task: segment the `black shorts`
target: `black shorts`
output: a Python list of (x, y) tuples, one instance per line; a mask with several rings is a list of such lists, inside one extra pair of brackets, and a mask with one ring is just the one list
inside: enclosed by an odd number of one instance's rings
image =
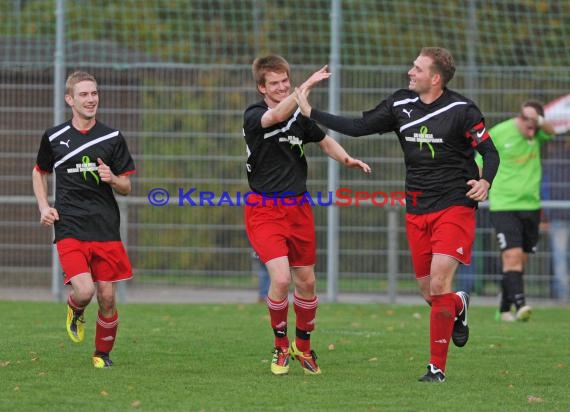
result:
[(510, 211), (490, 212), (490, 218), (495, 230), (500, 250), (503, 251), (508, 249), (521, 247), (525, 253), (535, 253), (536, 251), (539, 238), (539, 227), (541, 216), (541, 210), (533, 211)]

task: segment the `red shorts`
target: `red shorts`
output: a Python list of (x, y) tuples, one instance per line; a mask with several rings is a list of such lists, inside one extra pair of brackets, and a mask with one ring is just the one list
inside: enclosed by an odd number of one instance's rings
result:
[(244, 212), (245, 216), (246, 232), (252, 247), (259, 256), (261, 261), (265, 263), (275, 258), (288, 256), (290, 266), (307, 266), (314, 265), (316, 261), (316, 240), (314, 219), (310, 203), (297, 201), (301, 196), (295, 201), (286, 199), (282, 202), (278, 199), (274, 201), (266, 198), (262, 201), (262, 195), (250, 193), (247, 198)]
[(115, 282), (129, 279), (133, 277), (131, 264), (124, 247), (122, 241), (82, 241), (71, 238), (67, 238), (61, 240), (56, 243), (60, 261), (65, 277), (64, 284), (69, 284), (71, 279), (75, 276), (82, 273), (90, 273), (94, 282), (101, 281)]
[(419, 215), (406, 213), (406, 231), (416, 278), (420, 278), (430, 275), (432, 258), (433, 254), (449, 255), (464, 264), (470, 264), (472, 248), (475, 236), (475, 209), (467, 206), (453, 206), (437, 212)]

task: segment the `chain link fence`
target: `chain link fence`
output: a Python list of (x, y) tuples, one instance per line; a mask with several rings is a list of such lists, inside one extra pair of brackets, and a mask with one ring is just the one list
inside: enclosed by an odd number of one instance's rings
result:
[[(291, 1), (120, 1), (17, 0), (0, 3), (4, 23), (0, 29), (0, 184), (0, 287), (46, 287), (58, 294), (59, 277), (51, 272), (54, 258), (50, 231), (41, 227), (31, 187), (31, 174), (42, 131), (70, 113), (63, 106), (61, 77), (78, 68), (93, 72), (99, 81), (101, 98), (98, 118), (124, 132), (137, 166), (132, 196), (120, 202), (124, 212), (122, 228), (136, 275), (126, 288), (187, 287), (253, 290), (257, 282), (244, 229), (242, 207), (228, 201), (220, 205), (199, 204), (200, 196), (215, 200), (225, 195), (234, 200), (247, 191), (242, 121), (243, 109), (258, 98), (251, 76), (251, 61), (261, 53), (276, 52), (290, 60), (294, 85), (324, 64), (331, 63), (337, 86), (333, 91), (325, 85), (314, 90), (311, 97), (316, 107), (328, 108), (332, 94), (338, 95), (338, 112), (349, 116), (370, 108), (391, 92), (407, 85), (406, 72), (422, 45), (441, 45), (452, 50), (459, 69), (450, 86), (475, 100), (485, 114), (489, 126), (515, 114), (521, 102), (531, 97), (546, 103), (569, 91), (570, 6), (568, 2), (500, 1)], [(338, 222), (331, 221), (329, 207), (316, 206), (319, 290), (331, 294), (348, 292), (404, 295), (417, 292), (403, 227), (403, 207), (353, 206), (337, 207)], [(398, 140), (392, 135), (372, 136), (356, 139), (335, 135), (351, 154), (369, 163), (374, 171), (371, 177), (340, 168), (336, 187), (357, 191), (393, 193), (403, 190), (404, 166)], [(457, 281), (480, 296), (498, 294), (499, 255), (486, 208), (480, 208), (473, 267), (462, 269)], [(526, 276), (529, 296), (551, 297), (552, 258), (545, 230), (536, 255), (531, 257)], [(308, 147), (310, 193), (329, 193), (329, 163), (316, 147)], [(555, 145), (544, 161), (562, 173), (568, 166), (568, 158), (561, 158)], [(158, 187), (171, 194), (168, 206), (153, 206), (147, 196)], [(559, 211), (567, 209), (567, 196), (546, 207)], [(190, 193), (197, 204), (177, 205), (181, 194)], [(569, 175), (563, 180), (548, 183), (564, 192), (568, 189)], [(338, 240), (338, 251), (330, 251), (330, 234)], [(331, 274), (331, 252), (339, 259)]]

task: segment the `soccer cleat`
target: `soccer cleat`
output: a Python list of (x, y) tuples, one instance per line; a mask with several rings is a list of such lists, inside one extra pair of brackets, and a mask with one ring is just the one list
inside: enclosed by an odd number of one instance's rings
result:
[(525, 322), (529, 320), (532, 313), (532, 309), (530, 306), (526, 305), (521, 307), (517, 310), (517, 311), (515, 316), (516, 320), (521, 321), (525, 321)]
[(467, 314), (470, 300), (469, 294), (463, 291), (459, 291), (455, 293), (460, 297), (462, 301), (464, 306), (462, 311), (457, 317), (454, 324), (452, 335), (452, 339), (454, 344), (458, 347), (463, 347), (467, 342), (469, 338), (469, 333), (468, 318)]
[(501, 312), (500, 315), (499, 319), (504, 322), (514, 322), (516, 319), (514, 315), (510, 312)]
[(298, 349), (295, 342), (292, 342), (289, 351), (290, 354), (299, 361), (303, 369), (305, 374), (316, 375), (321, 374), (321, 371), (319, 367), (316, 362), (317, 358), (316, 353), (312, 350), (308, 352), (303, 352)]
[(108, 368), (112, 366), (113, 364), (112, 360), (109, 358), (109, 354), (107, 353), (95, 353), (92, 358), (92, 362), (94, 367), (97, 368)]
[(85, 334), (84, 324), (85, 322), (83, 313), (77, 314), (68, 304), (67, 309), (67, 313), (66, 328), (69, 336), (72, 341), (76, 343), (81, 343), (84, 339), (84, 332)]
[(271, 372), (275, 375), (283, 375), (289, 373), (289, 368), (290, 356), (288, 348), (281, 348), (275, 347), (273, 352), (273, 356), (271, 364)]
[(421, 382), (444, 382), (445, 380), (445, 376), (442, 370), (431, 364), (428, 364), (427, 369), (427, 373), (418, 380)]

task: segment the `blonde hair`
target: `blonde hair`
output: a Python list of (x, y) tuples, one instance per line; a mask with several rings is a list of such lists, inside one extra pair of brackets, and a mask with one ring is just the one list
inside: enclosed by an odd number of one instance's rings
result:
[(90, 81), (94, 83), (97, 88), (97, 82), (94, 76), (84, 71), (75, 71), (69, 75), (66, 81), (65, 88), (65, 94), (73, 96), (73, 90), (75, 85), (80, 82), (85, 81)]

